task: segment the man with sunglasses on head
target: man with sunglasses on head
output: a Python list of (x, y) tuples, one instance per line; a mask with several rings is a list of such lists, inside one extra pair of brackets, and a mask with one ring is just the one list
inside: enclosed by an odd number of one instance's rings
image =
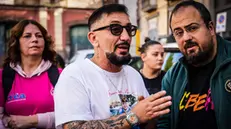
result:
[(62, 73), (56, 86), (54, 95), (55, 97), (55, 106), (56, 126), (66, 129), (120, 129), (139, 128), (139, 124), (145, 123), (151, 120), (169, 112), (168, 108), (171, 104), (171, 96), (165, 96), (166, 91), (159, 92), (153, 95), (149, 96), (139, 73), (134, 69), (126, 64), (130, 61), (131, 57), (129, 52), (132, 36), (136, 35), (137, 27), (131, 24), (128, 16), (127, 9), (124, 5), (116, 4), (111, 4), (109, 5), (105, 5), (93, 12), (88, 21), (89, 29), (88, 38), (94, 48), (94, 56), (90, 59), (86, 59), (82, 62), (75, 62), (66, 67)]
[(231, 53), (231, 43), (225, 40), (218, 35), (216, 35), (215, 29), (209, 12), (203, 4), (195, 1), (185, 1), (180, 3), (174, 8), (170, 17), (170, 27), (181, 52), (183, 53), (184, 57), (179, 60), (165, 75), (162, 81), (162, 89), (166, 90), (168, 95), (171, 95), (173, 99), (171, 107), (171, 113), (161, 116), (158, 122), (158, 129), (231, 129)]

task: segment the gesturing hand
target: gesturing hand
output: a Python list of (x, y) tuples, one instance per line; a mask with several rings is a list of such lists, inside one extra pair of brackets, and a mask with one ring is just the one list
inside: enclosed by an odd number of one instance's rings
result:
[(137, 103), (132, 110), (132, 112), (136, 114), (139, 119), (139, 123), (143, 123), (154, 118), (156, 118), (162, 115), (166, 114), (170, 112), (170, 109), (167, 108), (172, 104), (171, 101), (171, 97), (169, 96), (163, 96), (167, 93), (165, 91), (161, 91), (157, 93), (152, 95), (147, 98), (142, 100)]

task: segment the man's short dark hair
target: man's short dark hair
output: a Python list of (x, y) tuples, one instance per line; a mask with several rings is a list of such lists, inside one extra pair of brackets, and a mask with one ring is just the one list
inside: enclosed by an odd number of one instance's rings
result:
[(172, 18), (173, 14), (174, 14), (182, 7), (186, 7), (191, 6), (193, 7), (200, 13), (201, 17), (203, 20), (206, 26), (209, 27), (209, 22), (211, 21), (211, 17), (210, 13), (206, 7), (201, 3), (194, 1), (184, 1), (176, 5), (172, 12), (172, 13), (170, 17), (170, 27), (172, 31), (171, 24)]
[(97, 20), (101, 19), (103, 14), (107, 14), (108, 15), (115, 12), (119, 12), (124, 13), (128, 15), (128, 10), (126, 6), (121, 4), (107, 4), (109, 5), (105, 5), (99, 8), (93, 12), (91, 16), (90, 16), (88, 20), (88, 26), (90, 31), (91, 29), (92, 24), (94, 24)]

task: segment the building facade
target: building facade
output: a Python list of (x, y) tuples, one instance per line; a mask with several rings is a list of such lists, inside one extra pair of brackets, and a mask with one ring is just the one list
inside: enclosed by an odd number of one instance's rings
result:
[[(175, 42), (174, 39), (171, 34), (172, 33), (169, 27), (169, 19), (173, 9), (175, 6), (175, 5), (184, 0), (139, 0), (139, 23), (138, 23), (140, 30), (141, 36), (140, 34), (141, 44), (144, 43), (144, 39), (145, 37), (149, 37), (154, 40), (160, 41), (162, 43)], [(214, 6), (214, 0), (195, 0), (202, 3), (209, 9), (209, 10), (212, 16), (213, 21), (215, 21), (215, 16), (214, 11), (215, 13)]]
[[(98, 7), (102, 6), (103, 2), (102, 0), (0, 0), (0, 14), (1, 12), (0, 19), (0, 61), (2, 62), (4, 55), (6, 51), (6, 44), (9, 38), (10, 34), (10, 29), (17, 23), (21, 20), (26, 19), (31, 19), (35, 20), (39, 22), (47, 29), (49, 33), (53, 38), (55, 42), (55, 48), (58, 53), (66, 60), (73, 56), (77, 50), (83, 49), (92, 48), (92, 46), (87, 39), (87, 34), (88, 30), (87, 25), (87, 21), (92, 12)], [(108, 2), (104, 0), (105, 3)]]

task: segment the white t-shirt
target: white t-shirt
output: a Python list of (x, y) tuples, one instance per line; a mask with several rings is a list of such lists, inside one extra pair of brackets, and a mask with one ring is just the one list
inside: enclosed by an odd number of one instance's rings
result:
[(78, 120), (94, 120), (105, 119), (110, 117), (114, 115), (118, 115), (131, 109), (137, 101), (138, 96), (142, 96), (146, 97), (149, 95), (145, 87), (141, 76), (136, 70), (131, 67), (127, 65), (123, 66), (121, 71), (114, 73), (103, 70), (89, 59), (86, 59), (82, 62), (75, 62), (69, 65), (63, 70), (55, 87), (54, 97), (55, 101), (55, 112), (56, 126), (61, 125), (68, 122)]

